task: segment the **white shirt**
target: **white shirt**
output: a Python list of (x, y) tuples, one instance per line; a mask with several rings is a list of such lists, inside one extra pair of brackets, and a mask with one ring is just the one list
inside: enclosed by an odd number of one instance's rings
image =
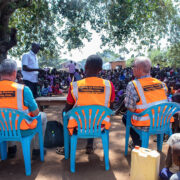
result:
[(37, 69), (39, 68), (38, 63), (38, 61), (36, 57), (35, 53), (34, 53), (31, 51), (27, 53), (22, 56), (22, 70), (23, 80), (27, 80), (31, 82), (36, 83), (38, 82), (38, 71), (34, 71), (30, 72), (26, 71), (23, 70), (23, 65), (26, 65), (28, 68), (33, 69)]

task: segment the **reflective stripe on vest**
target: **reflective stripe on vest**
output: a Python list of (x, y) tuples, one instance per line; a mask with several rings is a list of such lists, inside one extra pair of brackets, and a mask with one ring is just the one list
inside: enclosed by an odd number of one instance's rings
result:
[[(17, 106), (18, 110), (22, 111), (27, 114), (29, 113), (29, 110), (28, 109), (24, 110), (23, 109), (23, 95), (24, 85), (20, 84), (16, 84), (17, 90), (17, 97), (18, 101), (17, 102)], [(26, 119), (27, 123), (31, 124), (30, 123), (32, 122), (27, 120)]]
[[(151, 85), (151, 83), (148, 84), (147, 82), (151, 82), (152, 81), (152, 87), (154, 83), (155, 84), (159, 84), (162, 83), (158, 80), (154, 79), (150, 77), (149, 78), (138, 80), (134, 80), (133, 82), (137, 92), (139, 92), (138, 93), (140, 100), (136, 105), (136, 113), (140, 113), (146, 109), (152, 106), (160, 103), (164, 103), (168, 102), (166, 97), (164, 92), (160, 98), (159, 95), (156, 102), (156, 96), (152, 96), (154, 97), (154, 99), (150, 99), (151, 95), (150, 97), (147, 93), (147, 98), (145, 92), (150, 93), (151, 93), (151, 90), (148, 92), (144, 90), (143, 89), (144, 86), (148, 86)], [(141, 117), (140, 117), (133, 115), (132, 120), (132, 124), (136, 126), (149, 126), (150, 124), (150, 119), (149, 115), (145, 115)], [(158, 91), (162, 89), (157, 89)], [(154, 93), (153, 90), (152, 93)], [(142, 82), (142, 86), (141, 84)], [(154, 118), (154, 115), (153, 116)]]
[(133, 115), (133, 117), (131, 117), (135, 120), (141, 121), (145, 121), (150, 119), (149, 116), (150, 115), (141, 117), (139, 116)]
[(104, 106), (108, 107), (109, 99), (111, 94), (110, 89), (111, 91), (110, 86), (110, 82), (107, 80), (105, 80), (106, 91), (105, 94), (105, 102)]
[(165, 103), (169, 101), (167, 100), (163, 100), (161, 101), (157, 101), (155, 102), (142, 105), (136, 105), (137, 109), (146, 109), (152, 106), (160, 103)]
[[(134, 81), (136, 84), (141, 98), (143, 106), (144, 105), (146, 105), (147, 104), (145, 96), (141, 85), (139, 81), (140, 80), (134, 80)], [(138, 109), (138, 108), (137, 107), (137, 109)]]
[[(25, 113), (29, 115), (28, 112), (29, 114), (28, 106), (27, 108), (24, 104), (24, 98), (23, 93), (24, 89), (24, 85), (16, 83), (11, 81), (3, 80), (4, 81), (0, 81), (0, 90), (1, 94), (0, 103), (0, 108), (9, 108), (16, 109)], [(21, 123), (20, 128), (22, 130), (30, 129), (34, 129), (37, 125), (37, 120), (35, 119), (32, 121), (26, 120), (28, 119), (23, 119)], [(12, 96), (6, 96), (10, 94)], [(16, 123), (17, 121), (19, 119), (16, 119)]]
[(73, 92), (73, 93), (75, 100), (76, 104), (75, 102), (74, 107), (76, 106), (78, 97), (78, 89), (77, 80), (76, 82), (72, 82)]
[(136, 109), (146, 109), (152, 106), (160, 103), (165, 103), (169, 101), (167, 99), (163, 100), (150, 103), (147, 103), (146, 100), (143, 89), (142, 88), (141, 84), (139, 80), (134, 80), (135, 84), (136, 83), (140, 96), (142, 101), (142, 105), (136, 105)]

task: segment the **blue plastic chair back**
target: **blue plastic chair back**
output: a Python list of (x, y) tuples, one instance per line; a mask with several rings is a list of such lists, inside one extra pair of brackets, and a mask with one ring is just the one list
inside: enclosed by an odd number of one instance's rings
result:
[[(128, 111), (127, 113), (126, 130), (125, 149), (125, 155), (127, 155), (128, 149), (128, 145), (130, 130), (130, 128), (133, 128), (139, 135), (142, 141), (142, 147), (148, 148), (149, 140), (149, 136), (152, 135), (157, 135), (157, 148), (160, 152), (162, 150), (163, 138), (164, 134), (168, 134), (170, 136), (172, 133), (171, 124), (170, 126), (170, 121), (174, 114), (180, 111), (180, 104), (172, 102), (167, 102), (169, 103), (163, 103), (157, 104), (145, 110), (141, 113), (139, 113), (139, 114)], [(145, 131), (137, 128), (131, 124), (131, 120), (133, 115), (138, 116), (136, 117), (141, 117), (147, 114), (150, 120), (150, 126), (148, 131)]]
[(0, 141), (2, 140), (6, 140), (6, 139), (10, 141), (13, 140), (20, 140), (22, 136), (21, 134), (20, 125), (23, 119), (28, 121), (30, 122), (35, 118), (33, 118), (29, 116), (23, 112), (14, 109), (4, 108), (0, 108)]
[(78, 125), (77, 134), (79, 136), (100, 136), (101, 134), (101, 125), (106, 116), (109, 116), (114, 113), (113, 112), (112, 110), (106, 107), (98, 105), (91, 105), (87, 106), (81, 106), (74, 108), (67, 113), (66, 116), (68, 116), (68, 118), (73, 117), (76, 121)]
[(132, 115), (141, 116), (148, 115), (150, 120), (150, 123), (149, 132), (158, 134), (158, 132), (167, 130), (170, 126), (170, 121), (174, 114), (180, 111), (180, 105), (176, 103), (171, 102), (173, 103), (167, 102), (169, 103), (163, 103), (155, 105), (151, 107), (150, 107), (141, 113), (137, 114), (138, 113), (132, 113)]
[[(20, 141), (22, 146), (23, 153), (25, 166), (25, 171), (27, 176), (31, 175), (31, 165), (30, 146), (32, 138), (34, 137), (37, 132), (39, 137), (40, 155), (41, 161), (44, 161), (43, 139), (42, 126), (41, 117), (40, 113), (39, 115), (35, 117), (31, 117), (26, 114), (23, 112), (15, 109), (5, 108), (0, 108), (0, 148), (1, 160), (5, 160), (7, 157), (7, 141)], [(25, 130), (21, 130), (20, 127), (22, 120), (26, 120), (28, 124), (29, 123), (30, 123), (34, 120), (32, 119), (37, 119), (38, 123), (36, 128), (34, 129)]]
[[(65, 128), (64, 129), (64, 141), (65, 155), (65, 159), (69, 159), (69, 151), (71, 156), (70, 161), (70, 168), (71, 172), (75, 172), (75, 163), (76, 151), (77, 139), (80, 138), (101, 138), (103, 146), (105, 163), (105, 169), (109, 171), (109, 131), (107, 130), (101, 131), (101, 125), (106, 116), (110, 116), (114, 112), (112, 110), (106, 107), (98, 105), (90, 105), (88, 106), (81, 106), (74, 108), (67, 113), (68, 114), (63, 113), (63, 118), (64, 126), (68, 127), (67, 126), (69, 117), (70, 118), (71, 117), (76, 120), (76, 121), (78, 125), (77, 130), (77, 134), (73, 134), (73, 135), (69, 137), (67, 128)], [(70, 137), (70, 142), (69, 140)], [(70, 151), (69, 149), (70, 146)]]

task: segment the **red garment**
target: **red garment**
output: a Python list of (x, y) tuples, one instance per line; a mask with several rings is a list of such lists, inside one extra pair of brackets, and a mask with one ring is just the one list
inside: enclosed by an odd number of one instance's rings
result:
[[(69, 104), (74, 105), (75, 102), (71, 93), (71, 86), (70, 86), (68, 91), (67, 102)], [(109, 83), (111, 83), (112, 91), (111, 98), (111, 102), (114, 102), (115, 98), (115, 90), (114, 86), (112, 82)]]
[(54, 86), (52, 86), (52, 90), (53, 94), (59, 95), (57, 94), (62, 94), (62, 92), (59, 88), (59, 85), (57, 84)]

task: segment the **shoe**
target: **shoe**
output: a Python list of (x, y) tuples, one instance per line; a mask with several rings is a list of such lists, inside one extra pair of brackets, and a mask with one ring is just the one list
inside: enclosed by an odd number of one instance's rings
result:
[(134, 145), (133, 141), (130, 141), (128, 145), (128, 146), (131, 150), (134, 149), (135, 145)]
[(56, 153), (60, 155), (64, 155), (65, 154), (64, 151), (64, 147), (57, 147), (56, 149)]
[[(164, 135), (163, 140), (163, 142), (167, 142), (169, 137), (168, 135)], [(157, 142), (157, 138), (152, 141)]]
[(86, 154), (93, 154), (94, 152), (94, 148), (92, 147), (86, 147)]
[(157, 142), (157, 138), (153, 140), (153, 142)]
[(8, 155), (7, 155), (9, 159), (15, 158), (17, 150), (17, 146), (15, 145), (11, 147), (8, 147)]
[[(32, 160), (36, 160), (40, 158), (40, 149), (33, 149), (32, 154)], [(46, 150), (44, 148), (44, 157), (46, 154)]]

